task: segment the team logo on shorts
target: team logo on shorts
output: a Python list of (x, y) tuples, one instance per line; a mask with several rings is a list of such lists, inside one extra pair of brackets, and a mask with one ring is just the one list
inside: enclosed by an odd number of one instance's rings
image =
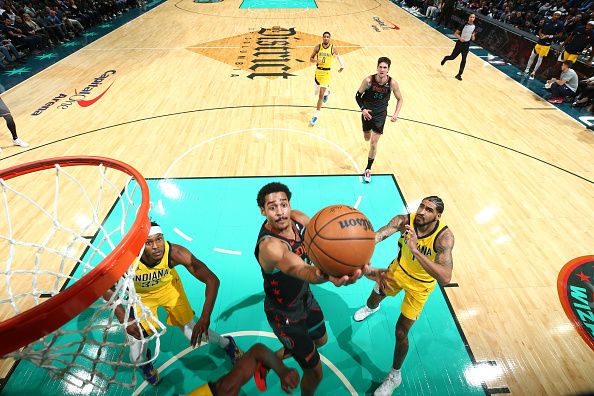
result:
[[(231, 73), (231, 77), (237, 77), (243, 74), (250, 79), (263, 78), (275, 79), (281, 77), (285, 79), (295, 76), (294, 72), (307, 68), (312, 67), (309, 58), (315, 45), (322, 42), (323, 37), (297, 31), (293, 27), (285, 28), (278, 26), (264, 28), (240, 35), (204, 43), (200, 43), (187, 48), (187, 50), (206, 56), (234, 67)], [(360, 49), (359, 45), (333, 39), (332, 43), (339, 49), (341, 55)]]
[(589, 346), (594, 350), (594, 256), (583, 256), (575, 259), (566, 264), (561, 270), (558, 276), (557, 287), (561, 303), (566, 314), (580, 335)]

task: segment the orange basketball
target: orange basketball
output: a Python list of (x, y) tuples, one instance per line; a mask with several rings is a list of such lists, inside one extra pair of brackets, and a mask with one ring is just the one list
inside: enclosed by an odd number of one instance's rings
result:
[(358, 269), (369, 263), (375, 247), (375, 233), (371, 223), (365, 215), (355, 208), (344, 205), (333, 205), (325, 208), (316, 213), (307, 226), (304, 242), (309, 259), (324, 273), (338, 277), (352, 274)]

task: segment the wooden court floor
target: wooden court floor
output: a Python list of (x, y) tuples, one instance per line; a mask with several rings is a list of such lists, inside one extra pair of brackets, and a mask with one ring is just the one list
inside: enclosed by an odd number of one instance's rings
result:
[[(521, 395), (563, 395), (594, 391), (594, 355), (566, 318), (555, 289), (560, 267), (576, 257), (592, 254), (594, 211), (594, 136), (574, 120), (470, 53), (462, 83), (454, 79), (459, 61), (440, 66), (439, 61), (452, 50), (453, 42), (386, 0), (317, 1), (318, 9), (239, 9), (241, 0), (209, 4), (172, 0), (159, 6), (1, 95), (14, 114), (20, 136), (32, 144), (27, 150), (11, 146), (7, 130), (0, 138), (0, 168), (41, 158), (66, 155), (103, 155), (128, 162), (148, 177), (354, 174), (365, 168), (368, 146), (363, 140), (354, 94), (364, 77), (375, 72), (377, 57), (388, 56), (393, 61), (390, 73), (398, 82), (405, 101), (398, 122), (387, 124), (372, 171), (394, 174), (407, 202), (413, 203), (428, 195), (440, 195), (445, 201), (444, 219), (456, 235), (453, 282), (459, 286), (445, 289), (476, 361), (495, 361), (481, 378), (490, 387)], [(314, 111), (313, 68), (307, 58), (325, 30), (330, 32), (346, 64), (345, 71), (332, 75), (332, 92), (314, 128), (307, 125)], [(276, 59), (265, 53), (271, 37), (288, 43)], [(10, 362), (4, 362), (2, 375), (9, 371)]]

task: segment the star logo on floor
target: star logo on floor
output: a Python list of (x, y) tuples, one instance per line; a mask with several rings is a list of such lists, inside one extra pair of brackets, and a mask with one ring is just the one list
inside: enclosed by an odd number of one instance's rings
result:
[(53, 53), (49, 53), (45, 54), (37, 56), (36, 57), (37, 60), (45, 60), (55, 58), (57, 57), (57, 54)]
[(68, 42), (62, 45), (64, 47), (71, 47), (76, 46), (81, 44), (76, 41), (72, 41)]
[(91, 32), (87, 32), (89, 33), (85, 33), (83, 36), (88, 38), (89, 37), (97, 36), (98, 34), (99, 33)]
[(31, 68), (27, 67), (22, 67), (20, 68), (16, 68), (5, 72), (4, 74), (10, 76), (18, 75), (26, 73), (29, 73), (31, 70)]

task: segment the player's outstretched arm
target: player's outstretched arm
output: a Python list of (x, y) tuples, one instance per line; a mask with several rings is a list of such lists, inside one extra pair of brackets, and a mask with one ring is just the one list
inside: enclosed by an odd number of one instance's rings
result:
[[(141, 339), (143, 334), (143, 330), (139, 322), (135, 322), (132, 317), (130, 317), (128, 322), (132, 322), (127, 326), (126, 331), (128, 334), (137, 339)], [(122, 325), (125, 321), (125, 314), (126, 314), (125, 310), (121, 304), (115, 307), (114, 313), (115, 315), (119, 321)], [(113, 293), (112, 289), (109, 289), (104, 293), (103, 298), (105, 301), (109, 301), (112, 297)]]
[(375, 233), (375, 239), (377, 244), (395, 233), (399, 231), (404, 232), (404, 226), (409, 223), (409, 215), (398, 215), (391, 219), (389, 223), (382, 227)]
[(277, 269), (286, 274), (313, 284), (319, 284), (327, 281), (326, 277), (319, 273), (316, 268), (306, 263), (297, 255), (289, 250), (285, 243), (276, 238), (268, 238), (260, 242), (259, 261), (264, 271), (271, 272)]
[(194, 277), (202, 282), (206, 284), (205, 293), (205, 300), (200, 317), (194, 327), (191, 342), (192, 346), (199, 344), (203, 335), (207, 336), (210, 323), (210, 319), (219, 288), (220, 282), (217, 276), (200, 260), (195, 257), (189, 250), (182, 246), (174, 244), (170, 244), (171, 248), (170, 250), (171, 260), (175, 263), (183, 265)]
[(214, 383), (218, 395), (237, 395), (241, 387), (251, 379), (257, 368), (258, 362), (262, 362), (265, 367), (271, 369), (278, 375), (281, 380), (281, 386), (286, 393), (291, 393), (292, 389), (296, 388), (299, 382), (299, 375), (296, 370), (288, 367), (268, 348), (261, 344), (255, 344), (243, 355), (228, 374), (222, 377)]

